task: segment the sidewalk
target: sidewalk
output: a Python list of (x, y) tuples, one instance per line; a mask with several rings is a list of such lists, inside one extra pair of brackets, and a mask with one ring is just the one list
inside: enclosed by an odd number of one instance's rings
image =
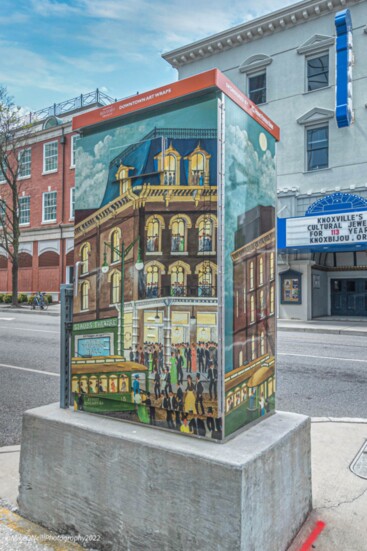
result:
[(31, 306), (27, 305), (23, 305), (19, 308), (14, 308), (8, 304), (0, 303), (0, 315), (3, 316), (17, 315), (18, 313), (25, 314), (36, 314), (44, 316), (47, 315), (60, 317), (60, 303), (54, 303), (49, 305), (47, 310), (41, 310), (38, 308), (34, 310), (31, 309)]
[[(314, 418), (311, 427), (312, 451), (313, 493), (314, 510), (292, 544), (288, 551), (300, 551), (304, 543), (314, 529), (315, 523), (321, 521), (325, 526), (310, 550), (314, 548), (318, 551), (366, 551), (367, 547), (367, 479), (360, 478), (350, 470), (350, 466), (367, 439), (367, 420)], [(16, 540), (13, 547), (8, 541), (3, 547), (3, 537), (13, 535), (15, 539), (19, 534), (42, 534), (43, 542), (37, 543), (38, 547), (29, 547), (31, 551), (60, 550), (72, 550), (81, 548), (68, 542), (66, 547), (58, 540), (59, 547), (51, 547), (45, 538), (49, 532), (4, 509), (0, 510), (0, 550), (18, 551)], [(19, 445), (7, 448), (0, 448), (0, 504), (15, 509), (18, 484)], [(280, 551), (273, 549), (266, 549), (262, 551)], [(29, 549), (23, 545), (21, 549)]]
[(324, 333), (344, 335), (367, 336), (367, 326), (366, 319), (360, 319), (353, 321), (340, 319), (340, 320), (324, 318), (316, 319), (307, 321), (283, 319), (277, 319), (277, 329), (280, 331), (289, 331), (316, 333)]

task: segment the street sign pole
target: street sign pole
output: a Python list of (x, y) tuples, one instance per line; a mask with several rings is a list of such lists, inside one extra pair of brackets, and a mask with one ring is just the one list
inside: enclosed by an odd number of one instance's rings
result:
[(61, 303), (61, 329), (60, 352), (60, 407), (66, 409), (72, 404), (71, 387), (71, 336), (72, 326), (73, 304), (73, 284), (63, 284), (61, 287), (60, 297)]

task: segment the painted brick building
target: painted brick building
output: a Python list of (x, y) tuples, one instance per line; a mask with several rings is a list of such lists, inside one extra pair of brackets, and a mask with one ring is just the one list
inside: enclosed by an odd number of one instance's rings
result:
[[(114, 100), (97, 90), (30, 115), (30, 121), (33, 125), (31, 137), (26, 145), (19, 150), (24, 151), (20, 171), (19, 183), (21, 238), (19, 262), (19, 292), (29, 294), (40, 291), (52, 294), (54, 300), (58, 300), (60, 284), (70, 282), (73, 276), (74, 256), (73, 226), (74, 222), (74, 181), (76, 144), (77, 134), (72, 132), (71, 125), (72, 117), (76, 114), (109, 103)], [(4, 250), (0, 246), (0, 293), (11, 293), (11, 275), (12, 265)], [(4, 177), (0, 174), (0, 200), (6, 203), (10, 198), (10, 190), (5, 181)]]

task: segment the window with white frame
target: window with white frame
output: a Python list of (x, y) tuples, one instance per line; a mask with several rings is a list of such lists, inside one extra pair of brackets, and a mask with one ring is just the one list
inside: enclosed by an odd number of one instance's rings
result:
[(29, 196), (19, 197), (19, 224), (21, 225), (25, 225), (30, 223), (30, 198)]
[(43, 222), (55, 222), (57, 218), (57, 192), (55, 191), (43, 193), (43, 214), (42, 218)]
[(256, 104), (261, 104), (266, 103), (266, 70), (260, 73), (255, 75), (248, 75), (248, 95), (251, 101), (252, 101)]
[[(7, 159), (5, 155), (4, 154), (0, 168), (0, 184), (6, 183), (5, 173), (7, 169)], [(4, 170), (4, 173), (2, 169), (2, 167)]]
[(0, 228), (6, 224), (6, 203), (4, 200), (0, 199)]
[(22, 150), (18, 154), (18, 176), (19, 178), (23, 178), (30, 177), (31, 175), (31, 150), (30, 148)]
[(75, 187), (70, 189), (70, 219), (74, 219), (75, 217)]
[(306, 58), (307, 76), (307, 91), (311, 91), (326, 87), (329, 85), (329, 52), (316, 56)]
[(75, 167), (76, 153), (77, 142), (80, 137), (80, 136), (76, 134), (71, 137), (71, 167)]
[(44, 145), (43, 170), (44, 174), (45, 173), (57, 171), (58, 165), (58, 141), (46, 143)]
[(319, 170), (320, 169), (327, 168), (329, 164), (329, 138), (328, 125), (324, 126), (320, 126), (315, 128), (306, 128), (307, 156), (307, 171)]

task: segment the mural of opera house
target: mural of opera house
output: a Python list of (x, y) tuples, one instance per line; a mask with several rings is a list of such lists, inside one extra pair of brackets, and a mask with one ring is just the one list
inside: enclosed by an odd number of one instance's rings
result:
[[(110, 162), (108, 180), (103, 200), (98, 210), (77, 212), (75, 235), (75, 255), (79, 261), (78, 294), (74, 304), (74, 331), (73, 354), (77, 356), (98, 356), (121, 355), (129, 358), (148, 343), (159, 343), (164, 353), (165, 365), (169, 364), (173, 345), (181, 343), (217, 343), (217, 273), (216, 250), (217, 228), (217, 130), (205, 129), (160, 129), (156, 128), (139, 142), (125, 148)], [(120, 252), (122, 244), (127, 252), (122, 265)], [(122, 302), (121, 291), (122, 269), (124, 278), (124, 296)], [(121, 331), (121, 305), (123, 301), (123, 331)]]
[(227, 373), (225, 379), (225, 396), (226, 432), (237, 430), (243, 423), (245, 418), (248, 422), (274, 409), (275, 383), (274, 361), (275, 345), (275, 253), (274, 206), (257, 206), (238, 217), (235, 238), (235, 250), (232, 255), (234, 281), (233, 320), (233, 370)]

